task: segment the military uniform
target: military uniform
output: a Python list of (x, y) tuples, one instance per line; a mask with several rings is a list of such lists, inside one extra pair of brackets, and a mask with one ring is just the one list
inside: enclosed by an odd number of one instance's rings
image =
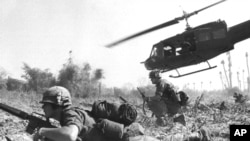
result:
[[(157, 119), (156, 122), (159, 125), (165, 125), (165, 119), (166, 119), (165, 115), (169, 115), (167, 116), (172, 118), (169, 119), (176, 118), (178, 118), (173, 116), (177, 116), (176, 114), (180, 111), (181, 107), (181, 101), (179, 97), (176, 93), (176, 91), (173, 85), (165, 80), (161, 79), (161, 76), (159, 71), (151, 71), (149, 74), (149, 78), (151, 79), (152, 83), (156, 85), (156, 89), (155, 96), (146, 98), (147, 103), (150, 110), (153, 112)], [(182, 118), (183, 119), (183, 123), (185, 126), (185, 123), (184, 118)], [(184, 117), (184, 116), (182, 114), (182, 117)]]
[[(105, 139), (103, 135), (100, 130), (96, 129), (96, 125), (95, 127), (96, 122), (92, 116), (90, 115), (90, 111), (85, 110), (77, 107), (72, 107), (72, 105), (71, 96), (69, 92), (66, 88), (59, 86), (55, 86), (46, 90), (43, 94), (43, 96), (42, 101), (39, 102), (43, 104), (42, 108), (44, 109), (45, 115), (48, 118), (54, 118), (59, 121), (61, 127), (65, 127), (69, 128), (63, 132), (62, 130), (56, 132), (60, 132), (60, 135), (65, 135), (63, 136), (69, 137), (66, 135), (72, 135), (72, 131), (77, 138), (77, 141), (85, 140), (86, 141), (105, 141)], [(46, 136), (52, 135), (49, 137), (51, 138), (56, 138), (58, 137), (54, 134), (45, 134), (53, 131), (46, 129), (48, 128), (40, 128), (37, 132), (34, 137), (34, 140), (38, 140), (42, 138), (50, 138)], [(52, 129), (55, 130), (59, 128), (57, 128)], [(76, 131), (78, 127), (78, 132), (76, 132)], [(55, 112), (57, 113), (52, 113)]]
[[(93, 111), (87, 111), (83, 109), (76, 107), (68, 107), (63, 110), (61, 114), (60, 126), (64, 126), (75, 125), (79, 128), (79, 133), (77, 141), (83, 140), (86, 141), (128, 141), (132, 139), (134, 137), (129, 134), (126, 133), (126, 131), (130, 131), (129, 127), (125, 127), (125, 126), (127, 122), (123, 125), (124, 124), (109, 120), (102, 116), (107, 114), (102, 114), (106, 111), (106, 113), (110, 113), (111, 112), (113, 117), (115, 115), (111, 109), (96, 109), (96, 103), (98, 103), (103, 104), (102, 101), (98, 101), (93, 105), (93, 109), (97, 110), (99, 115), (95, 115)], [(117, 110), (123, 108), (125, 104), (117, 105), (117, 106), (122, 108), (114, 108), (117, 109)], [(113, 103), (109, 103), (105, 101), (103, 101), (107, 104), (112, 105), (111, 108), (116, 106), (111, 104)], [(121, 109), (118, 113), (122, 113)], [(106, 105), (105, 108), (110, 107)], [(131, 113), (130, 109), (128, 112)], [(101, 111), (101, 110), (105, 110), (105, 111)]]
[(79, 130), (80, 131), (86, 127), (83, 126), (93, 126), (94, 122), (95, 123), (94, 119), (89, 116), (86, 111), (83, 110), (79, 108), (71, 107), (73, 108), (68, 108), (63, 111), (62, 114), (62, 120), (60, 121), (60, 125), (63, 126), (69, 125), (73, 124), (77, 126)]
[(171, 83), (164, 79), (160, 79), (158, 83), (156, 85), (156, 90), (155, 95), (164, 96), (165, 96), (164, 93), (167, 92), (171, 93), (175, 92), (174, 87)]
[(79, 140), (81, 138), (82, 140), (86, 138), (87, 138), (87, 132), (94, 127), (95, 121), (89, 114), (89, 113), (82, 109), (75, 107), (71, 107), (67, 108), (63, 111), (61, 116), (62, 116), (60, 123), (61, 126), (76, 125), (78, 127), (79, 131), (79, 135), (77, 136), (81, 137), (77, 139)]
[(169, 116), (173, 116), (174, 115), (178, 112), (181, 106), (180, 105), (179, 101), (180, 101), (175, 92), (174, 86), (166, 81), (166, 80), (161, 79), (159, 83), (157, 84), (156, 85), (156, 90), (155, 95), (160, 95), (162, 99), (165, 103), (167, 108), (167, 112)]
[[(84, 140), (85, 141), (123, 141), (125, 140), (125, 136), (123, 136), (123, 130), (124, 130), (123, 125), (106, 119), (94, 119), (91, 114), (93, 114), (89, 111), (86, 111), (82, 109), (75, 107), (71, 107), (67, 108), (63, 111), (61, 116), (62, 116), (60, 123), (61, 126), (75, 125), (77, 126), (79, 130), (78, 141)], [(112, 131), (112, 127), (115, 130), (121, 130), (121, 132), (117, 131)], [(120, 136), (119, 137), (119, 133), (122, 133)], [(106, 128), (111, 128), (111, 130), (109, 129)], [(109, 121), (107, 122), (104, 121)], [(121, 127), (119, 128), (116, 127)]]
[(72, 107), (71, 95), (68, 90), (62, 87), (58, 86), (54, 86), (45, 91), (43, 95), (42, 101), (39, 102), (43, 104), (42, 108), (43, 108), (46, 118), (53, 118), (60, 122), (61, 127), (55, 128), (49, 128), (43, 127), (37, 130), (34, 136), (34, 141), (41, 139), (66, 140), (73, 140), (82, 141), (80, 140), (89, 141), (130, 141), (136, 139), (128, 133), (135, 133), (128, 131), (132, 131), (129, 127), (135, 120), (137, 116), (136, 108), (132, 105), (125, 103), (118, 105), (113, 104), (106, 101), (101, 101), (93, 103), (92, 111), (88, 111), (77, 107)]
[(154, 98), (149, 98), (149, 100), (148, 104), (149, 108), (153, 111), (156, 116), (160, 117), (166, 115), (164, 114), (169, 114), (167, 115), (172, 116), (179, 112), (181, 106), (179, 102), (180, 101), (178, 97), (175, 92), (173, 85), (169, 84), (166, 80), (162, 80), (162, 78), (156, 85), (156, 90), (155, 95), (156, 97), (160, 97), (162, 98), (158, 100), (154, 100)]

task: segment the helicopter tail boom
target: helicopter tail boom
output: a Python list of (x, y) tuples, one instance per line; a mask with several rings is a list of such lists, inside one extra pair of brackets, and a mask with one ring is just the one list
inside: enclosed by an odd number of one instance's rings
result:
[(228, 34), (230, 38), (231, 43), (234, 44), (244, 40), (248, 38), (250, 38), (250, 20), (246, 21), (242, 23), (236, 25), (229, 28), (228, 33)]

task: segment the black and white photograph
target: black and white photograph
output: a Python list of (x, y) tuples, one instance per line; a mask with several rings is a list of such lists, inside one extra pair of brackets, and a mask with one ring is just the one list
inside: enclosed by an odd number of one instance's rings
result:
[(250, 135), (250, 37), (249, 0), (103, 0), (0, 0), (0, 141), (221, 141), (246, 140)]

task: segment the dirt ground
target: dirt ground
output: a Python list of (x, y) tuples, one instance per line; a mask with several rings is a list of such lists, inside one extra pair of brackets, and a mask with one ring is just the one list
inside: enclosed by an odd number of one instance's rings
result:
[(0, 141), (7, 141), (11, 140), (16, 141), (26, 141), (31, 140), (31, 137), (26, 133), (25, 132), (25, 128), (27, 124), (27, 121), (23, 120), (20, 119), (12, 115), (7, 113), (0, 110)]
[[(214, 141), (229, 141), (229, 125), (235, 124), (246, 125), (250, 125), (250, 115), (249, 111), (245, 105), (237, 104), (239, 105), (232, 105), (226, 110), (221, 111), (215, 107), (210, 106), (206, 109), (199, 108), (195, 109), (191, 107), (184, 112), (187, 125), (185, 126), (178, 123), (170, 123), (166, 126), (162, 127), (155, 125), (155, 118), (150, 116), (151, 114), (148, 110), (147, 116), (142, 113), (141, 109), (138, 109), (138, 115), (137, 122), (141, 124), (145, 129), (145, 134), (152, 136), (160, 140), (165, 141), (172, 140), (174, 136), (178, 137), (179, 136), (187, 135), (197, 130), (201, 127), (205, 127), (211, 131), (211, 136)], [(28, 121), (22, 120), (8, 113), (4, 112), (0, 109), (0, 141), (11, 141), (9, 140), (17, 141), (27, 141), (31, 140), (31, 136), (24, 132), (27, 125)]]

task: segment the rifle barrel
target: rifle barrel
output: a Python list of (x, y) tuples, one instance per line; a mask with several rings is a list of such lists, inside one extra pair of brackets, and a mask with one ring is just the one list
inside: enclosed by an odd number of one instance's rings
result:
[(127, 103), (127, 100), (121, 96), (118, 97), (125, 103)]
[[(0, 109), (1, 109), (6, 112), (7, 112), (24, 120), (29, 120), (29, 122), (27, 126), (25, 131), (30, 134), (33, 134), (36, 128), (45, 127), (52, 128), (57, 127), (57, 126), (50, 124), (52, 123), (48, 120), (50, 119), (43, 119), (46, 118), (42, 115), (38, 114), (30, 114), (18, 109), (7, 105), (2, 103), (0, 103)], [(38, 117), (41, 116), (43, 117)]]
[(138, 92), (140, 93), (143, 98), (146, 97), (142, 91), (137, 87)]
[(30, 115), (29, 114), (25, 112), (15, 108), (2, 103), (0, 103), (0, 109), (1, 109), (14, 115), (20, 118), (24, 119), (28, 119)]

